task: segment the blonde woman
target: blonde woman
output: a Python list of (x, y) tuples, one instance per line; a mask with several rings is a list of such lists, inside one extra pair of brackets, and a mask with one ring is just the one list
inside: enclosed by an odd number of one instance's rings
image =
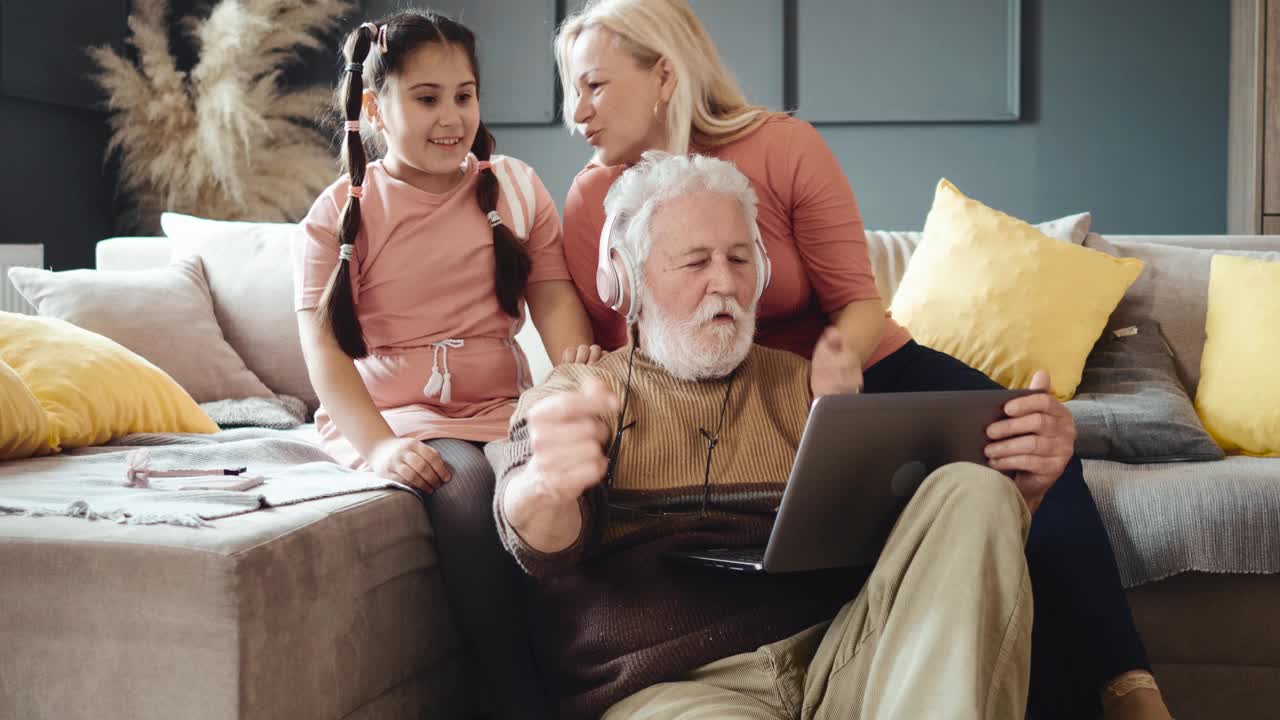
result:
[[(820, 134), (807, 122), (751, 104), (742, 93), (698, 18), (684, 0), (594, 0), (563, 23), (555, 40), (566, 124), (595, 148), (595, 158), (576, 177), (565, 200), (564, 249), (572, 278), (592, 322), (595, 342), (610, 351), (627, 343), (626, 323), (597, 294), (596, 271), (605, 195), (616, 178), (650, 149), (705, 154), (733, 162), (749, 179), (758, 198), (758, 226), (772, 266), (772, 278), (758, 304), (757, 343), (812, 358), (818, 342), (833, 343), (836, 351), (821, 354), (834, 359), (812, 369), (867, 392), (993, 388), (992, 380), (951, 357), (919, 345), (883, 311), (868, 258), (864, 229), (852, 189)], [(1006, 408), (1012, 418), (991, 426), (990, 465), (1011, 474), (1035, 515), (1026, 550), (1036, 599), (1030, 709), (1034, 718), (1168, 718), (1120, 583), (1113, 553), (1073, 452), (1075, 431), (1070, 413), (1047, 393), (1031, 404)], [(689, 666), (666, 680), (678, 680), (697, 669)], [(1034, 385), (1048, 387), (1048, 376), (1041, 372)], [(698, 259), (668, 258), (673, 267)]]

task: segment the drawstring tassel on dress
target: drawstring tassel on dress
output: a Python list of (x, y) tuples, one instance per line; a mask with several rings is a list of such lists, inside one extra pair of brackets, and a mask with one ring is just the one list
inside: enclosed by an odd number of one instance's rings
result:
[[(460, 348), (464, 346), (464, 341), (459, 339), (447, 339), (433, 344), (433, 366), (431, 374), (423, 390), (425, 397), (439, 396), (441, 403), (446, 404), (450, 403), (452, 398), (451, 385), (451, 373), (448, 366), (447, 356), (449, 348)], [(443, 374), (440, 372), (443, 365)]]

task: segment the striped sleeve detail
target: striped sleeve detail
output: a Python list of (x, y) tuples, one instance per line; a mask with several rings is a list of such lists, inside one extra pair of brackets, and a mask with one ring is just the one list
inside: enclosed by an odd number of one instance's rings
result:
[(524, 239), (528, 237), (536, 211), (536, 205), (532, 182), (530, 177), (531, 169), (525, 164), (505, 156), (495, 156), (491, 164), (499, 181), (502, 197), (508, 208), (513, 230), (517, 237)]

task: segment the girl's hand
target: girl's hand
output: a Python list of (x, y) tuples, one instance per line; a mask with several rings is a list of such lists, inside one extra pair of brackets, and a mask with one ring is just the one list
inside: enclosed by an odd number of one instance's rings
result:
[(451, 479), (451, 472), (437, 450), (416, 439), (395, 437), (379, 443), (367, 461), (376, 474), (382, 478), (397, 481), (429, 494), (435, 491)]
[(593, 365), (608, 354), (598, 345), (593, 344), (589, 346), (585, 345), (580, 345), (576, 348), (566, 348), (562, 354), (561, 360), (561, 364), (574, 363)]

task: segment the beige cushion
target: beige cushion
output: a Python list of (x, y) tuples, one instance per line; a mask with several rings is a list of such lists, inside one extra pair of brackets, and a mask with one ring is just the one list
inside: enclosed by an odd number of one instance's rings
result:
[(52, 272), (42, 269), (15, 267), (8, 272), (12, 284), (43, 316), (57, 318), (113, 340), (167, 372), (197, 403), (235, 398), (272, 396), (272, 392), (249, 368), (226, 340), (214, 314), (201, 260), (194, 257), (160, 269), (123, 271), (79, 270)]
[(1138, 279), (1129, 289), (1110, 319), (1108, 330), (1126, 327), (1150, 318), (1159, 324), (1174, 353), (1180, 377), (1193, 397), (1199, 384), (1201, 360), (1205, 338), (1205, 327), (1211, 261), (1214, 254), (1226, 254), (1280, 261), (1280, 252), (1193, 248), (1132, 239), (1109, 239), (1090, 233), (1085, 246), (1117, 256), (1138, 258), (1146, 264)]
[(298, 226), (292, 224), (216, 221), (169, 213), (162, 215), (162, 226), (173, 242), (174, 256), (195, 255), (203, 260), (217, 320), (230, 344), (265, 384), (275, 392), (301, 398), (313, 413), (320, 402), (311, 384), (301, 348), (292, 296), (293, 290), (290, 256), (291, 243)]
[[(866, 232), (869, 253), (878, 290), (884, 306), (888, 308), (898, 288), (909, 261), (923, 236), (923, 232), (885, 231), (881, 230)], [(1092, 214), (1086, 212), (1067, 216), (1038, 224), (1036, 228), (1049, 237), (1082, 246), (1089, 232)]]

